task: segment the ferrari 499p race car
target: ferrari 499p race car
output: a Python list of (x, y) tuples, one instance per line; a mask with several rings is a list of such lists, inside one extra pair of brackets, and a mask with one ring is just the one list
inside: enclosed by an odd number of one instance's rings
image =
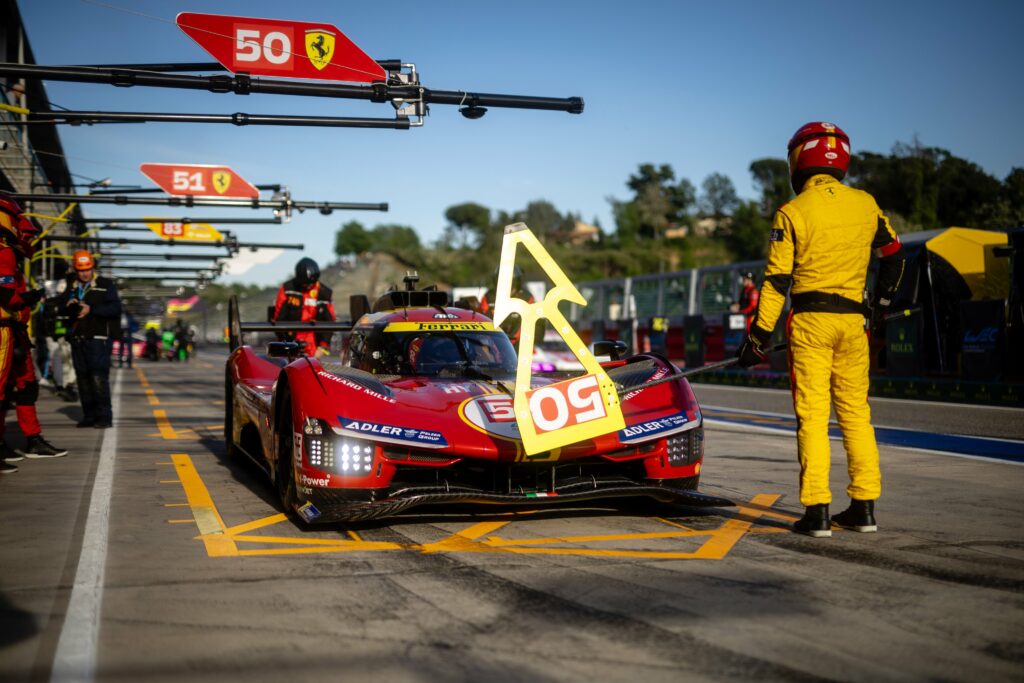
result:
[[(517, 365), (516, 351), (505, 333), (480, 313), (449, 306), (446, 292), (408, 288), (385, 293), (371, 308), (366, 298), (353, 307), (353, 323), (241, 323), (235, 301), (229, 308), (232, 351), (226, 365), (225, 436), (229, 452), (246, 454), (265, 469), (275, 485), (283, 507), (308, 522), (360, 521), (391, 515), (419, 506), (438, 504), (554, 505), (601, 499), (644, 497), (664, 503), (731, 505), (729, 501), (696, 493), (705, 450), (701, 411), (686, 379), (653, 383), (680, 372), (669, 360), (653, 354), (641, 354), (601, 364), (619, 389), (625, 428), (532, 456), (526, 454), (517, 429), (512, 397)], [(271, 342), (265, 351), (242, 344), (243, 333), (311, 329), (349, 331), (341, 362), (307, 357), (295, 342)], [(555, 382), (556, 378), (533, 376), (533, 387)]]

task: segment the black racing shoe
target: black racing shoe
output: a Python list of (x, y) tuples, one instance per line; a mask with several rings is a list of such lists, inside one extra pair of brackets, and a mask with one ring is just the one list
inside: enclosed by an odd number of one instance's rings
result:
[(53, 458), (66, 456), (68, 452), (66, 449), (60, 449), (47, 442), (40, 434), (27, 439), (26, 447), (22, 450), (16, 451), (30, 459), (49, 458)]
[(840, 527), (862, 533), (873, 533), (877, 531), (877, 525), (874, 515), (874, 500), (861, 500), (851, 499), (849, 507), (844, 511), (833, 516), (832, 521)]
[(15, 466), (2, 461), (0, 461), (0, 474), (12, 474), (18, 472), (19, 468)]
[(94, 428), (99, 429), (106, 429), (112, 427), (112, 422), (108, 421), (105, 422), (101, 421), (97, 421), (93, 426)]
[(814, 537), (831, 537), (831, 523), (829, 517), (828, 504), (820, 504), (806, 507), (804, 516), (793, 524), (793, 531)]
[(0, 442), (0, 462), (17, 462), (23, 460), (24, 456), (11, 449), (4, 443)]

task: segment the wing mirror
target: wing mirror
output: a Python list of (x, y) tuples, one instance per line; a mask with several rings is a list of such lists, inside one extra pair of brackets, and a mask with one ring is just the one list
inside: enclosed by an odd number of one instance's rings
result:
[(606, 340), (594, 342), (591, 346), (591, 352), (596, 357), (609, 356), (612, 361), (618, 361), (627, 351), (627, 345), (621, 340), (616, 341)]

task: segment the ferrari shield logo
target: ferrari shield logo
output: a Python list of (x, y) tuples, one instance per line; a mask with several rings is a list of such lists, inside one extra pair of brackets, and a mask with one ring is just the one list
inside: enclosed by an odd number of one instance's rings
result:
[(335, 44), (335, 34), (326, 30), (318, 29), (310, 29), (305, 32), (305, 45), (307, 55), (310, 61), (318, 70), (322, 70), (330, 63), (333, 56)]
[(223, 171), (215, 171), (212, 175), (212, 180), (215, 191), (220, 194), (223, 194), (227, 191), (231, 184), (232, 177), (231, 173)]

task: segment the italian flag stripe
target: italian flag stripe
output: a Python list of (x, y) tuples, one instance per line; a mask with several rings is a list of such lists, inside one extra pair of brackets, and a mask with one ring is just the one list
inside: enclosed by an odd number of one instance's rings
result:
[(532, 498), (547, 497), (554, 497), (558, 495), (557, 493), (553, 492), (538, 492), (536, 493), (527, 493), (526, 497)]

